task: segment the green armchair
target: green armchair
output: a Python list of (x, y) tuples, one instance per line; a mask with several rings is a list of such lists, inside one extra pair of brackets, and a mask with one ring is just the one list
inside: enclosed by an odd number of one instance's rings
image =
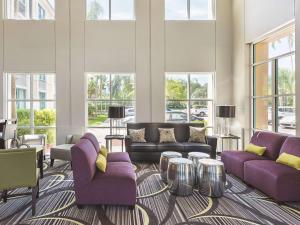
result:
[(39, 195), (39, 170), (37, 169), (36, 156), (36, 148), (29, 148), (27, 149), (18, 149), (4, 150), (0, 150), (0, 189), (2, 192), (0, 200), (3, 199), (3, 202), (7, 202), (8, 195), (8, 191), (14, 189), (23, 187), (27, 187), (31, 188), (32, 192), (32, 215), (35, 215), (35, 211), (36, 201)]

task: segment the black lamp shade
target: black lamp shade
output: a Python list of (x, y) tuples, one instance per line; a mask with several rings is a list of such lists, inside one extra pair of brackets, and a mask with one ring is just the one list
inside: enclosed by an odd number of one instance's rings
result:
[(125, 107), (123, 106), (110, 106), (109, 108), (108, 117), (111, 118), (118, 119), (120, 118), (124, 118), (125, 116)]
[(216, 109), (216, 116), (222, 118), (234, 118), (235, 116), (235, 106), (227, 105), (225, 106), (217, 106)]

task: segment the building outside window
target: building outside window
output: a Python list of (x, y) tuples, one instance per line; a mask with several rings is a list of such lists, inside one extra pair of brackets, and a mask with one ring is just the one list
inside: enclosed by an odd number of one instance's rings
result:
[(46, 80), (41, 86), (40, 83), (39, 74), (17, 73), (6, 73), (6, 99), (7, 97), (6, 114), (8, 119), (18, 119), (18, 135), (29, 134), (47, 134), (48, 143), (54, 144), (56, 140), (56, 107), (55, 74), (45, 74)]
[(214, 77), (213, 73), (167, 73), (166, 76), (165, 90), (166, 96), (166, 107), (165, 118), (166, 122), (182, 122), (203, 123), (208, 129), (209, 133), (212, 133), (213, 129), (214, 121), (213, 122), (214, 114)]
[(165, 20), (214, 20), (215, 18), (215, 0), (165, 0)]
[(4, 15), (5, 19), (26, 20), (54, 20), (55, 18), (55, 0), (4, 0), (4, 7), (5, 11)]
[(134, 0), (86, 0), (86, 19), (89, 20), (135, 20), (135, 11)]
[(266, 39), (252, 45), (253, 53), (252, 66), (252, 128), (255, 130), (266, 130), (290, 134), (296, 134), (296, 117), (295, 74), (295, 28), (293, 26), (275, 33)]
[[(126, 134), (126, 123), (135, 121), (135, 103), (136, 99), (135, 92), (135, 78), (134, 74), (110, 74), (92, 73), (88, 73), (87, 76), (87, 97), (86, 101), (87, 113), (87, 129), (98, 137), (100, 141), (104, 141), (105, 135), (110, 134), (115, 134), (116, 130), (120, 134)], [(109, 106), (125, 106), (125, 118), (120, 120), (117, 126), (115, 126), (110, 129), (110, 120), (108, 117), (108, 112)]]

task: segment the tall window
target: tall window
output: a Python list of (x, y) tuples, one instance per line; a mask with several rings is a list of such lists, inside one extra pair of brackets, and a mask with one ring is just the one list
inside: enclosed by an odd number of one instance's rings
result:
[(55, 74), (45, 74), (41, 75), (45, 78), (44, 82), (40, 80), (40, 74), (22, 74), (8, 73), (6, 75), (7, 117), (10, 119), (18, 118), (18, 135), (29, 134), (46, 134), (48, 138), (48, 143), (53, 144), (55, 143), (56, 129), (55, 131), (56, 123), (56, 107)]
[(213, 128), (214, 106), (214, 81), (212, 73), (167, 73), (166, 76), (166, 85), (165, 89), (166, 97), (166, 109), (165, 120), (168, 122), (188, 122), (203, 123), (206, 127)]
[[(125, 134), (126, 130), (126, 123), (135, 121), (135, 79), (133, 74), (87, 74), (87, 106), (88, 120), (87, 124), (90, 131), (96, 134), (98, 138), (103, 141), (105, 136), (113, 132), (117, 129), (119, 133)], [(113, 127), (113, 129), (110, 129), (110, 120), (108, 117), (108, 110), (109, 106), (125, 106), (125, 118), (120, 120), (118, 127)]]
[(213, 20), (215, 17), (215, 0), (165, 0), (165, 20)]
[(6, 19), (27, 20), (54, 20), (55, 16), (55, 0), (4, 0), (5, 13), (5, 17)]
[(253, 114), (252, 118), (253, 124), (253, 129), (266, 130), (291, 134), (296, 134), (296, 116), (295, 111), (296, 107), (295, 84), (295, 31), (294, 26), (280, 31), (266, 39), (253, 45), (252, 82), (252, 104)]
[(86, 16), (87, 20), (133, 20), (135, 19), (134, 6), (134, 0), (86, 0)]

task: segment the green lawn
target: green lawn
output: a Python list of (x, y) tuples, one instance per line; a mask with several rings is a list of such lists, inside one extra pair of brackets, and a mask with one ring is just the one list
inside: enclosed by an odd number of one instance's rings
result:
[(107, 115), (100, 115), (94, 118), (89, 118), (88, 122), (89, 126), (95, 126), (99, 125), (106, 120), (107, 120), (108, 116), (107, 118)]

